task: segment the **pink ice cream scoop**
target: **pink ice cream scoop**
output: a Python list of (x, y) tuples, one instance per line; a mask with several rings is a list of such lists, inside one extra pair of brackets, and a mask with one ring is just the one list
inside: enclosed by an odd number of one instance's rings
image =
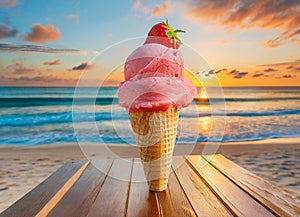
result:
[(124, 67), (125, 81), (120, 84), (118, 95), (119, 97), (119, 104), (124, 107), (125, 107), (128, 113), (144, 111), (167, 111), (167, 110), (175, 107), (179, 110), (180, 108), (188, 106), (190, 104), (197, 92), (195, 86), (187, 79), (183, 78), (184, 67), (182, 53), (177, 49), (169, 48), (163, 45), (151, 43), (149, 44), (144, 44), (132, 52), (127, 59)]

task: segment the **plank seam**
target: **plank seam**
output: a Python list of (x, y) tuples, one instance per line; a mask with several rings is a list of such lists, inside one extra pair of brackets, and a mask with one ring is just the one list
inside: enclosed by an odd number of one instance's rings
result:
[(125, 204), (126, 208), (125, 210), (124, 217), (128, 216), (127, 215), (129, 202), (130, 191), (131, 185), (132, 176), (133, 172), (134, 161), (134, 158), (132, 158), (132, 163), (130, 175), (130, 179), (128, 180), (130, 180), (128, 184), (129, 185), (128, 188), (126, 202), (126, 206)]
[(62, 187), (48, 202), (35, 216), (36, 217), (43, 217), (48, 216), (48, 215), (55, 207), (59, 202), (72, 187), (81, 176), (87, 167), (90, 163), (90, 161), (88, 161), (69, 179)]
[(108, 175), (110, 170), (111, 170), (111, 169), (113, 165), (114, 160), (112, 160), (108, 169), (107, 170), (107, 171), (102, 183), (100, 183), (100, 187), (97, 193), (96, 192), (94, 199), (93, 197), (92, 205), (90, 207), (89, 212), (90, 210), (91, 209), (99, 194), (101, 190)]
[(198, 217), (198, 216), (192, 204), (185, 191), (177, 175), (177, 172), (176, 174), (174, 167), (173, 169), (173, 165), (172, 164), (172, 169), (177, 180), (184, 194), (187, 199), (187, 200), (189, 203), (194, 212), (194, 214)]
[(187, 159), (186, 162), (188, 166), (189, 164), (189, 166), (198, 176), (202, 181), (208, 188), (217, 198), (221, 203), (221, 205), (222, 203), (234, 217), (238, 217), (238, 213), (237, 215), (231, 208), (221, 197), (213, 188), (205, 179), (205, 178), (201, 176), (201, 175), (195, 167), (188, 159), (189, 158), (185, 157)]
[(163, 217), (163, 215), (161, 203), (159, 199), (158, 192), (155, 192), (156, 201), (158, 205), (159, 216), (162, 217)]
[(227, 178), (237, 186), (243, 191), (247, 194), (253, 199), (277, 217), (281, 217), (282, 216), (275, 211), (269, 207), (253, 195), (248, 192), (245, 188), (245, 186), (243, 187), (240, 185), (244, 185), (238, 181), (235, 181), (234, 178), (232, 178), (225, 173), (217, 167), (211, 163), (203, 156), (203, 159), (206, 161), (217, 170), (223, 175)]

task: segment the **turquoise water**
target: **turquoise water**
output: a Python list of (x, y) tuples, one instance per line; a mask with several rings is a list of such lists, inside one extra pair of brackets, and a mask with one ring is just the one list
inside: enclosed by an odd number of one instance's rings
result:
[[(80, 91), (76, 91), (76, 107), (73, 103), (75, 87), (42, 88), (34, 87), (0, 87), (0, 145), (18, 145), (16, 146), (47, 144), (59, 142), (76, 142), (77, 140), (98, 143), (134, 143), (134, 138), (130, 128), (129, 117), (124, 108), (121, 108), (118, 104), (116, 87), (104, 87), (100, 89), (90, 88), (80, 88)], [(211, 95), (209, 100), (194, 101), (190, 107), (181, 109), (177, 142), (188, 143), (206, 141), (249, 141), (273, 138), (296, 137), (300, 136), (300, 87), (240, 87), (230, 88), (223, 88), (225, 96), (225, 102), (223, 96)]]

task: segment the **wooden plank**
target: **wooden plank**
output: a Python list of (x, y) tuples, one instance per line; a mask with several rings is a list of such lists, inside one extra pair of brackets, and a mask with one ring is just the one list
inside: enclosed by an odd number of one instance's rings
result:
[(300, 216), (300, 204), (296, 201), (289, 195), (279, 188), (272, 185), (265, 180), (257, 176), (245, 169), (239, 166), (233, 162), (221, 155), (216, 155), (212, 156), (206, 156), (205, 159), (207, 160), (214, 166), (247, 192), (253, 197), (255, 198), (268, 209), (269, 209), (275, 214), (279, 216)]
[(72, 176), (85, 165), (87, 161), (81, 161), (76, 163), (70, 162), (66, 163), (49, 177), (44, 181), (11, 206), (0, 214), (1, 217), (31, 217), (36, 215), (53, 197), (65, 184)]
[(218, 217), (229, 216), (233, 216), (228, 210), (215, 195), (195, 172), (185, 161), (184, 157), (174, 157), (172, 166), (173, 166), (176, 175), (195, 212), (197, 216), (214, 216)]
[(88, 212), (100, 190), (109, 170), (110, 170), (112, 164), (112, 160), (97, 160), (92, 162), (86, 169), (82, 175), (75, 184), (70, 190), (62, 199), (53, 210), (49, 213), (49, 217), (65, 216), (80, 217), (87, 216)]
[(134, 159), (134, 163), (132, 173), (129, 196), (128, 201), (127, 216), (132, 217), (153, 217), (160, 216), (159, 204), (158, 203), (157, 197), (155, 192), (153, 192), (149, 191), (148, 185), (146, 181), (144, 173), (142, 163), (141, 165), (140, 159)]
[(194, 211), (177, 178), (172, 169), (171, 175), (170, 173), (168, 184), (168, 188), (164, 191), (160, 192), (157, 193), (158, 197), (159, 205), (161, 209), (162, 216), (167, 217), (194, 217), (196, 216)]
[(35, 217), (42, 217), (47, 216), (50, 211), (56, 206), (65, 195), (73, 186), (81, 176), (82, 174), (90, 163), (89, 160), (85, 165), (78, 170), (65, 184), (51, 199), (39, 212)]
[(133, 159), (118, 159), (115, 160), (109, 173), (89, 213), (88, 217), (119, 216), (124, 216), (126, 212), (127, 204), (131, 175), (133, 163)]
[(203, 178), (210, 188), (219, 198), (226, 206), (233, 213), (237, 216), (275, 216), (271, 212), (251, 197), (237, 185), (221, 173), (214, 167), (208, 163), (203, 166), (200, 162), (204, 160), (201, 156), (189, 156), (187, 159), (194, 168), (196, 173)]

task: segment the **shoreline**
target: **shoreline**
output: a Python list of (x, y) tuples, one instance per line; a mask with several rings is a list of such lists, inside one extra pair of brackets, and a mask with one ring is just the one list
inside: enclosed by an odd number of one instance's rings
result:
[[(33, 146), (5, 147), (0, 147), (0, 212), (12, 204), (44, 180), (66, 162), (71, 161), (79, 161), (87, 158), (90, 159), (125, 158), (139, 157), (138, 149), (135, 146), (119, 144), (114, 144), (107, 146), (91, 144), (86, 144), (81, 147), (76, 143), (57, 143), (57, 144)], [(210, 143), (197, 143), (196, 145), (182, 144), (175, 145), (174, 155), (214, 154), (218, 153), (222, 154), (239, 165), (290, 193), (296, 199), (300, 201), (300, 137), (295, 138), (285, 138), (246, 142), (234, 142), (218, 144)]]
[[(55, 143), (51, 144), (28, 146), (16, 146), (4, 145), (0, 146), (0, 158), (5, 156), (5, 153), (13, 152), (20, 157), (29, 157), (35, 155), (45, 155), (49, 157), (64, 157), (69, 160), (83, 159), (87, 158), (96, 159), (119, 158), (117, 157), (126, 158), (139, 157), (139, 155), (137, 147), (129, 144), (111, 144), (105, 145), (93, 143), (86, 143), (80, 146), (78, 143)], [(174, 155), (198, 155), (213, 154), (234, 155), (257, 154), (268, 152), (275, 152), (287, 150), (300, 150), (300, 137), (293, 137), (291, 138), (281, 138), (262, 140), (239, 142), (213, 143), (214, 142), (206, 143), (203, 142), (194, 144), (176, 144), (174, 150)]]

